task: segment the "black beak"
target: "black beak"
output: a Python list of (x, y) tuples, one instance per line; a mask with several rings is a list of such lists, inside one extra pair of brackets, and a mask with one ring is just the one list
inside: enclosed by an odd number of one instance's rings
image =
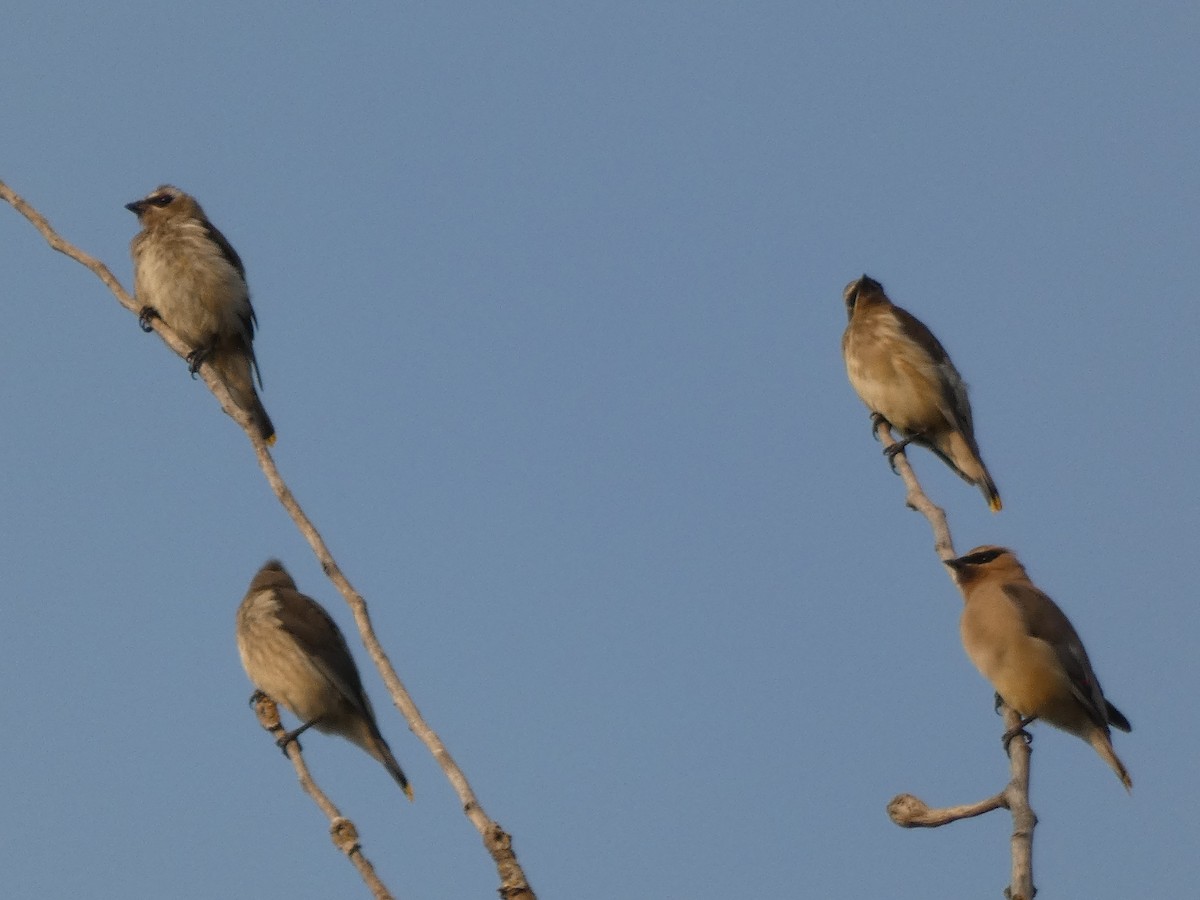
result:
[(145, 200), (138, 200), (140, 201), (131, 202), (125, 205), (126, 209), (138, 215), (145, 209), (146, 205)]
[(943, 564), (957, 571), (969, 564), (965, 562), (963, 557), (942, 560)]

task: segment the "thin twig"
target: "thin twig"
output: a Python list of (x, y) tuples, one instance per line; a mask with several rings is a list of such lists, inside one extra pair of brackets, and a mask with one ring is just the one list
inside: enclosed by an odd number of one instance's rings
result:
[[(18, 212), (30, 221), (53, 249), (72, 258), (96, 274), (111, 291), (125, 308), (136, 314), (139, 308), (133, 298), (124, 289), (117, 279), (103, 263), (62, 239), (50, 225), (47, 219), (4, 183), (0, 180), (0, 198), (6, 201)], [(185, 348), (183, 355), (190, 352), (190, 348)]]
[[(941, 561), (952, 559), (956, 556), (945, 512), (933, 503), (924, 492), (907, 458), (905, 448), (895, 453), (891, 460), (895, 469), (904, 482), (907, 492), (905, 500), (908, 507), (922, 514), (930, 524), (934, 538), (934, 550)], [(878, 416), (875, 421), (875, 433), (885, 450), (898, 443), (893, 436), (888, 422)]]
[[(510, 836), (484, 812), (464, 774), (439, 737), (427, 723), (401, 681), (374, 632), (365, 600), (353, 587), (337, 565), (319, 532), (300, 506), (282, 478), (265, 443), (258, 439), (254, 442), (260, 465), (272, 489), (315, 554), (326, 575), (342, 595), (351, 610), (367, 651), (378, 669), (395, 704), (416, 736), (423, 742), (439, 764), (460, 799), (464, 812), (479, 832), (486, 848), (494, 861), (501, 879), (500, 896), (506, 900), (536, 900), (512, 849)], [(247, 432), (253, 439), (254, 430), (248, 427)]]
[[(376, 900), (393, 900), (393, 896), (379, 878), (372, 864), (363, 853), (357, 830), (353, 822), (342, 816), (337, 808), (324, 792), (317, 786), (303, 759), (301, 748), (297, 740), (291, 740), (283, 750), (293, 764), (300, 784), (329, 820), (331, 838), (338, 849), (343, 852), (356, 868)], [(254, 709), (260, 725), (277, 741), (285, 735), (275, 702), (264, 695), (259, 694), (254, 701)]]
[[(931, 808), (922, 800), (910, 794), (899, 794), (888, 803), (887, 812), (894, 823), (902, 827), (936, 827), (1003, 808), (1009, 809), (1014, 822), (1011, 842), (1012, 864), (1011, 881), (1004, 894), (1011, 900), (1032, 900), (1035, 892), (1032, 880), (1032, 841), (1036, 818), (1029, 802), (1030, 748), (1027, 742), (1019, 737), (1009, 742), (1011, 779), (1001, 792), (977, 803), (937, 809)], [(906, 487), (906, 504), (926, 518), (933, 532), (935, 552), (942, 563), (956, 556), (945, 512), (933, 503), (924, 492), (902, 448), (891, 458)], [(886, 449), (897, 443), (887, 422), (878, 417), (875, 422), (875, 434)], [(1020, 727), (1020, 716), (1005, 705), (1004, 710), (1006, 730)]]
[(962, 819), (974, 817), (1006, 806), (1005, 794), (1002, 792), (977, 803), (937, 809), (931, 808), (921, 799), (911, 794), (902, 794), (897, 796), (888, 804), (887, 811), (889, 816), (894, 823), (902, 827), (911, 828), (921, 827), (932, 828)]
[[(141, 307), (103, 263), (63, 239), (42, 215), (0, 180), (0, 197), (30, 221), (52, 248), (76, 261), (94, 273), (110, 290), (122, 306), (137, 316)], [(218, 378), (210, 365), (204, 362), (197, 373), (212, 392), (222, 407), (249, 435), (253, 443), (261, 443), (261, 439), (247, 414), (235, 402), (222, 381)], [(193, 348), (176, 335), (174, 331), (158, 317), (152, 317), (147, 323), (175, 353), (185, 360)]]
[[(229, 415), (241, 426), (253, 446), (263, 472), (277, 497), (309, 544), (326, 574), (349, 605), (363, 641), (397, 707), (414, 733), (434, 756), (460, 799), (464, 812), (478, 831), (497, 868), (500, 879), (499, 893), (502, 900), (536, 900), (512, 847), (511, 837), (484, 811), (465, 776), (437, 734), (429, 727), (396, 673), (373, 630), (365, 601), (341, 571), (320, 535), (283, 480), (268, 449), (248, 415), (237, 404), (208, 364), (200, 366), (199, 374)], [(31, 222), (53, 248), (82, 264), (97, 275), (125, 308), (136, 315), (141, 308), (103, 264), (60, 237), (41, 214), (0, 180), (0, 196)], [(150, 324), (168, 346), (184, 359), (193, 350), (160, 319), (154, 318)]]
[[(1003, 793), (1013, 821), (1013, 831), (1011, 839), (1012, 870), (1010, 886), (1006, 890), (1006, 896), (1011, 900), (1033, 900), (1036, 890), (1033, 883), (1032, 864), (1033, 836), (1037, 818), (1029, 802), (1031, 746), (1019, 733), (1008, 745), (1012, 776)], [(1021, 716), (1014, 710), (1004, 705), (1003, 712), (1006, 732), (1021, 728)]]

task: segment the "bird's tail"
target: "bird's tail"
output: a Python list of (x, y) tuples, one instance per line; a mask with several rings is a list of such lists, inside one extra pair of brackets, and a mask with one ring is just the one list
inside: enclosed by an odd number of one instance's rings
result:
[(401, 788), (410, 802), (413, 800), (413, 790), (404, 773), (385, 740), (378, 733), (370, 736), (369, 742), (365, 747), (369, 753), (381, 762)]
[(230, 392), (237, 405), (249, 414), (264, 441), (269, 445), (274, 444), (276, 439), (273, 425), (256, 391), (253, 380), (252, 359), (243, 351), (235, 349), (215, 354), (212, 360), (212, 365)]
[(1124, 765), (1114, 752), (1111, 741), (1106, 729), (1095, 728), (1088, 737), (1089, 741), (1100, 757), (1111, 767), (1126, 789), (1131, 792), (1132, 786), (1132, 780)]
[(997, 512), (1002, 510), (1002, 502), (997, 487), (981, 461), (981, 468), (983, 469), (982, 478), (979, 485), (987, 501), (989, 508), (993, 512)]
[(997, 488), (972, 441), (958, 431), (950, 431), (934, 450), (961, 477), (968, 483), (979, 486), (991, 511), (996, 513), (1002, 509), (1002, 502)]

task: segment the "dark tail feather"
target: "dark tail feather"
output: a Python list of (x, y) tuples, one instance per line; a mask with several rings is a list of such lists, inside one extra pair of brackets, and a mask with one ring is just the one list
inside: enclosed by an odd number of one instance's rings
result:
[(410, 802), (413, 800), (413, 791), (405, 775), (386, 742), (381, 736), (375, 734), (372, 749), (372, 753), (385, 767), (399, 785)]
[(1126, 733), (1131, 732), (1131, 725), (1126, 717), (1110, 702), (1105, 699), (1107, 719), (1110, 726)]
[(232, 350), (213, 359), (213, 365), (228, 389), (237, 405), (249, 414), (264, 441), (270, 445), (275, 443), (275, 429), (254, 387), (252, 364), (252, 360), (247, 354)]
[(254, 396), (254, 402), (255, 406), (250, 412), (262, 438), (267, 445), (273, 445), (276, 441), (276, 434), (272, 423), (266, 411), (258, 397)]
[(997, 512), (1002, 510), (1002, 502), (996, 486), (989, 473), (984, 469), (983, 477), (980, 482), (980, 488), (987, 501), (989, 508), (992, 512)]

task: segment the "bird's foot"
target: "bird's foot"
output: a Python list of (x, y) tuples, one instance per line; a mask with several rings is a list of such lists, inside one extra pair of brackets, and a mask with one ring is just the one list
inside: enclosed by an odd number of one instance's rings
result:
[(255, 690), (250, 696), (247, 704), (253, 707), (261, 700), (267, 699), (267, 695), (261, 690)]
[(298, 750), (302, 750), (301, 746), (298, 740), (298, 735), (305, 729), (301, 728), (290, 732), (285, 732), (274, 741), (286, 757), (288, 754), (288, 744), (295, 743)]
[(881, 424), (886, 424), (890, 427), (890, 422), (881, 414), (877, 412), (872, 412), (870, 415), (872, 435), (878, 442), (880, 439), (878, 429)]
[(1029, 732), (1025, 730), (1026, 726), (1036, 720), (1037, 716), (1031, 716), (1026, 718), (1022, 718), (1018, 726), (1005, 732), (1001, 738), (1002, 744), (1007, 754), (1010, 753), (1010, 745), (1013, 739), (1020, 736), (1028, 747), (1032, 742), (1033, 738)]
[(314, 725), (318, 720), (314, 719), (289, 732), (285, 732), (275, 741), (286, 757), (288, 745), (294, 742), (299, 750), (301, 749), (297, 737)]
[(208, 358), (211, 354), (211, 348), (196, 348), (189, 353), (186, 358), (190, 375), (194, 379), (196, 378), (199, 368)]
[(893, 473), (899, 474), (896, 467), (895, 457), (900, 453), (904, 452), (908, 444), (918, 436), (914, 435), (910, 435), (897, 442), (892, 444), (884, 449), (883, 452), (888, 461)]
[(144, 305), (139, 312), (138, 319), (139, 327), (146, 333), (152, 332), (153, 328), (150, 323), (154, 319), (161, 319), (161, 316), (156, 309), (148, 305)]

